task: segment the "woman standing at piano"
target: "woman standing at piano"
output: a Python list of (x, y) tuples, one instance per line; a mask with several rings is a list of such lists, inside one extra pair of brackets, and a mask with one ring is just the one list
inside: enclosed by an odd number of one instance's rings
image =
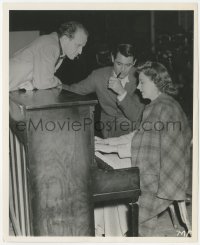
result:
[(33, 90), (34, 88), (39, 89), (46, 89), (55, 87), (61, 84), (61, 82), (54, 74), (61, 64), (66, 55), (70, 60), (74, 60), (77, 56), (81, 54), (83, 47), (87, 44), (88, 33), (84, 26), (80, 23), (73, 21), (68, 22), (64, 23), (59, 27), (58, 31), (47, 35), (43, 35), (39, 37), (27, 46), (20, 50), (16, 52), (9, 62), (9, 90), (11, 91), (20, 89)]
[(138, 88), (141, 92), (143, 97), (151, 101), (145, 108), (139, 129), (134, 132), (131, 137), (121, 138), (121, 142), (116, 138), (112, 138), (103, 140), (96, 137), (96, 151), (109, 153), (117, 152), (120, 158), (131, 157), (130, 166), (138, 166), (140, 170), (140, 179), (141, 195), (139, 199), (139, 232), (140, 236), (154, 236), (154, 232), (156, 228), (158, 214), (167, 209), (174, 200), (185, 200), (189, 174), (190, 151), (191, 133), (186, 116), (181, 107), (176, 100), (171, 97), (177, 93), (167, 70), (161, 63), (148, 62), (138, 68), (139, 78), (139, 83)]

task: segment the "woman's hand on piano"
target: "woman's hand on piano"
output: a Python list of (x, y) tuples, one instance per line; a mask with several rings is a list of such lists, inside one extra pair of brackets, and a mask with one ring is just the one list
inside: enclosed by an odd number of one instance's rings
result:
[(98, 151), (106, 153), (117, 153), (118, 151), (118, 150), (117, 146), (109, 145), (102, 144), (96, 143), (95, 144), (95, 151)]

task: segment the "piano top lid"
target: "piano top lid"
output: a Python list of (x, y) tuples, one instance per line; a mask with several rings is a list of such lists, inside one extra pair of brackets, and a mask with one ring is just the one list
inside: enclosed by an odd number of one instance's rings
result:
[(30, 110), (46, 108), (52, 108), (79, 105), (93, 105), (97, 104), (97, 99), (95, 95), (94, 94), (86, 95), (81, 95), (58, 88), (52, 88), (50, 89), (42, 90), (24, 91), (16, 90), (18, 91), (13, 91), (9, 93), (10, 103), (14, 103), (20, 107), (27, 110)]

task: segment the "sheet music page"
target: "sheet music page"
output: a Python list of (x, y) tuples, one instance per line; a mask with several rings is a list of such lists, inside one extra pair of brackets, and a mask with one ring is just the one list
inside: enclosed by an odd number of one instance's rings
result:
[(131, 167), (131, 160), (130, 158), (126, 158), (120, 159), (118, 155), (118, 154), (111, 153), (107, 154), (103, 154), (99, 152), (96, 151), (95, 154), (95, 156), (99, 158), (106, 163), (115, 169), (118, 169)]

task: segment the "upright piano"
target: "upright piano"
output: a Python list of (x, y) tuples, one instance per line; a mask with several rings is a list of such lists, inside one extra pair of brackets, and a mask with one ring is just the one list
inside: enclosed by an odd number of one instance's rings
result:
[(9, 150), (10, 154), (9, 185), (9, 206), (10, 218), (16, 235), (31, 236), (94, 236), (94, 217), (92, 197), (91, 171), (94, 159), (94, 130), (93, 113), (95, 105), (98, 102), (94, 96), (82, 96), (56, 88), (51, 89), (30, 91), (16, 91), (10, 92), (9, 109), (10, 115), (9, 122), (10, 126), (9, 133)]

